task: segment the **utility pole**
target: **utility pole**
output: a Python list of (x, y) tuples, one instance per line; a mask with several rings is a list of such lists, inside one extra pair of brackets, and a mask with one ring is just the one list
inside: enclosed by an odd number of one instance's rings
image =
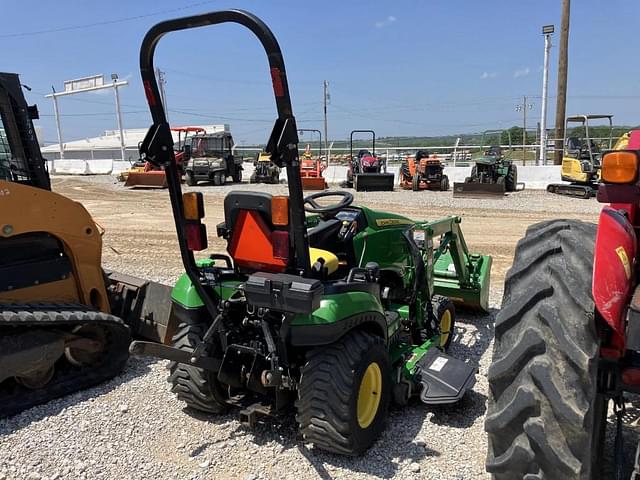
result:
[[(324, 149), (328, 156), (328, 129), (327, 110), (327, 106), (330, 100), (330, 96), (328, 90), (328, 82), (324, 79), (323, 86), (323, 92), (324, 114)], [(327, 165), (329, 162), (329, 158), (327, 155)]]
[[(64, 158), (64, 153), (63, 140), (59, 113), (58, 104), (55, 88), (52, 85), (52, 89), (53, 95), (52, 95), (54, 102), (54, 112), (56, 121), (57, 133), (59, 144), (59, 151), (60, 159), (63, 160)], [(55, 173), (55, 165), (52, 159), (52, 173)]]
[(539, 164), (546, 165), (547, 132), (546, 131), (547, 104), (548, 96), (548, 78), (549, 56), (551, 45), (551, 36), (554, 32), (554, 25), (547, 25), (542, 27), (542, 32), (544, 36), (544, 51), (543, 74), (542, 101), (540, 127), (540, 141)]
[(121, 159), (124, 163), (126, 160), (125, 139), (124, 138), (122, 117), (118, 87), (118, 74), (112, 74), (111, 77), (113, 81), (113, 85), (115, 97), (117, 116), (117, 125), (119, 130), (120, 140)]
[(165, 73), (158, 68), (156, 68), (155, 71), (157, 80), (159, 87), (161, 99), (164, 109), (168, 124), (169, 122), (169, 113), (167, 104), (166, 99), (165, 89), (164, 87), (166, 83)]
[(521, 111), (522, 109), (523, 115), (523, 138), (522, 142), (523, 158), (522, 163), (524, 167), (526, 158), (526, 147), (527, 141), (526, 137), (527, 121), (527, 110), (533, 108), (533, 104), (527, 102), (527, 98), (526, 94), (523, 98), (523, 103), (516, 106), (516, 111)]
[(570, 17), (570, 0), (563, 0), (562, 5), (562, 11), (559, 50), (557, 99), (556, 108), (555, 131), (555, 164), (560, 165), (562, 161), (564, 142), (565, 128), (566, 105), (568, 62), (568, 48)]

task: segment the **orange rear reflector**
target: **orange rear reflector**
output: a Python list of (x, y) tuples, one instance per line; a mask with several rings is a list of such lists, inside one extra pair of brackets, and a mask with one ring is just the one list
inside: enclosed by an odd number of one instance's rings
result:
[(272, 233), (266, 223), (261, 217), (259, 212), (255, 211), (241, 210), (238, 214), (229, 243), (228, 251), (237, 266), (241, 268), (274, 272), (283, 272), (287, 265), (286, 259), (274, 257), (274, 246), (272, 242)]
[(634, 151), (624, 151), (614, 151), (603, 153), (601, 164), (601, 176), (603, 182), (610, 183), (623, 184), (632, 183), (636, 180), (638, 172), (638, 152)]
[(188, 192), (183, 194), (183, 211), (184, 215), (187, 220), (201, 220), (204, 216), (204, 209), (203, 194), (200, 192)]
[(284, 196), (273, 196), (271, 200), (271, 204), (272, 224), (278, 226), (284, 226), (288, 225), (289, 201), (288, 197)]

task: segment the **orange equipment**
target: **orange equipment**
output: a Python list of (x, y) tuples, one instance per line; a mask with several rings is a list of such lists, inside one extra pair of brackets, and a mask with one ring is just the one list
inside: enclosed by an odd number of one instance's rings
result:
[[(167, 188), (167, 182), (164, 170), (158, 167), (154, 167), (152, 164), (141, 159), (134, 163), (131, 169), (121, 174), (120, 178), (125, 180), (124, 186), (136, 188), (142, 187), (153, 188)], [(182, 172), (182, 162), (184, 155), (183, 147), (188, 137), (189, 133), (206, 133), (205, 129), (198, 127), (175, 127), (170, 130), (178, 133), (178, 140), (174, 147), (174, 151), (175, 159), (180, 171)]]
[(303, 190), (324, 190), (328, 188), (328, 185), (322, 174), (326, 167), (319, 157), (314, 158), (310, 149), (310, 145), (307, 145), (305, 151), (300, 159), (300, 171)]
[(449, 179), (444, 173), (444, 164), (438, 159), (436, 155), (430, 157), (427, 151), (419, 150), (414, 157), (410, 156), (406, 158), (401, 167), (400, 172), (400, 185), (402, 189), (415, 191), (424, 190), (448, 191), (449, 187)]

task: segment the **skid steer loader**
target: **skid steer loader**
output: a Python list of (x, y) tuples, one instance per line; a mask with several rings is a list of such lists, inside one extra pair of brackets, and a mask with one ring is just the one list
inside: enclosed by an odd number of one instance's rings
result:
[[(166, 168), (178, 243), (186, 272), (174, 286), (171, 321), (176, 330), (172, 347), (141, 341), (132, 343), (131, 353), (171, 359), (169, 380), (173, 391), (188, 407), (218, 415), (229, 408), (237, 408), (242, 421), (253, 425), (261, 415), (280, 415), (294, 409), (302, 436), (318, 448), (354, 456), (366, 450), (381, 435), (390, 401), (405, 405), (413, 395), (428, 404), (448, 404), (457, 401), (474, 385), (476, 368), (445, 353), (454, 338), (455, 305), (487, 310), (491, 257), (468, 253), (457, 216), (431, 221), (417, 221), (392, 213), (356, 206), (349, 191), (322, 191), (303, 197), (298, 156), (298, 139), (283, 58), (275, 36), (261, 20), (245, 11), (229, 10), (176, 19), (157, 24), (145, 35), (140, 52), (142, 78), (153, 122), (142, 147), (148, 160)], [(237, 23), (255, 34), (267, 54), (278, 116), (266, 148), (274, 162), (287, 170), (289, 196), (273, 196), (265, 192), (231, 191), (224, 200), (224, 221), (215, 227), (216, 234), (227, 242), (227, 252), (194, 257), (207, 249), (208, 241), (202, 192), (182, 193), (172, 149), (166, 149), (170, 134), (154, 71), (154, 54), (160, 38), (172, 32), (222, 23)]]
[(36, 138), (32, 120), (37, 117), (37, 108), (26, 104), (18, 74), (0, 72), (0, 419), (35, 405), (102, 382), (119, 374), (128, 357), (129, 342), (132, 334), (160, 342), (172, 334), (166, 330), (170, 305), (168, 287), (114, 272), (104, 272), (101, 266), (102, 243), (101, 229), (82, 205), (52, 191), (49, 175)]

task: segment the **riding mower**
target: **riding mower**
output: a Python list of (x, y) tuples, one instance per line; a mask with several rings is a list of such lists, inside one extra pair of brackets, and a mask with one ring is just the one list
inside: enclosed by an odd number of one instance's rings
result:
[[(146, 34), (141, 49), (141, 73), (153, 121), (142, 147), (148, 160), (166, 168), (177, 236), (185, 271), (173, 289), (170, 325), (175, 331), (171, 345), (135, 341), (131, 353), (169, 359), (172, 390), (189, 408), (216, 414), (237, 406), (242, 421), (252, 426), (263, 415), (278, 416), (294, 409), (302, 437), (323, 450), (357, 456), (373, 444), (382, 431), (390, 401), (405, 405), (414, 394), (427, 404), (446, 404), (458, 401), (475, 382), (475, 368), (444, 353), (454, 337), (455, 303), (486, 311), (492, 257), (468, 253), (457, 216), (430, 222), (416, 222), (396, 214), (355, 206), (351, 192), (320, 191), (303, 198), (298, 155), (298, 138), (281, 50), (273, 34), (263, 22), (245, 11), (228, 10), (161, 22)], [(256, 34), (267, 54), (278, 116), (266, 148), (273, 162), (287, 170), (289, 196), (273, 196), (265, 192), (232, 191), (224, 199), (224, 221), (216, 226), (217, 235), (226, 241), (228, 254), (212, 254), (196, 259), (194, 254), (208, 248), (202, 192), (182, 192), (170, 142), (169, 128), (154, 74), (153, 53), (160, 38), (169, 32), (229, 22), (242, 25)]]
[(319, 130), (311, 129), (298, 129), (298, 133), (302, 135), (306, 132), (316, 132), (319, 137), (318, 146), (319, 151), (318, 156), (314, 158), (311, 149), (311, 145), (308, 144), (300, 160), (300, 172), (303, 190), (324, 190), (328, 188), (328, 185), (322, 174), (326, 167), (325, 163), (321, 161), (322, 153), (322, 135)]
[[(394, 177), (393, 173), (387, 173), (387, 168), (386, 161), (382, 160), (375, 155), (375, 132), (372, 130), (353, 130), (350, 134), (350, 161), (347, 173), (347, 179), (341, 186), (348, 188), (354, 188), (358, 191), (393, 191), (394, 185)], [(366, 149), (362, 149), (358, 151), (357, 155), (354, 155), (353, 143), (354, 133), (370, 133), (372, 136), (372, 152)]]
[(486, 145), (485, 138), (491, 135), (498, 137), (496, 143), (483, 150), (481, 156), (475, 160), (475, 164), (472, 168), (470, 176), (465, 179), (464, 183), (460, 182), (454, 183), (453, 193), (454, 197), (468, 196), (473, 197), (483, 197), (488, 196), (503, 197), (506, 192), (514, 192), (519, 189), (524, 189), (524, 183), (517, 183), (517, 167), (509, 157), (512, 151), (510, 131), (506, 131), (508, 135), (509, 147), (506, 154), (500, 144), (502, 135), (505, 131), (501, 130), (483, 132), (482, 145)]
[(276, 164), (271, 161), (271, 156), (265, 152), (259, 152), (254, 163), (254, 171), (250, 178), (250, 183), (260, 183), (275, 184), (279, 183), (280, 169)]
[(400, 185), (402, 189), (415, 191), (424, 190), (448, 191), (449, 187), (449, 181), (448, 176), (444, 174), (444, 164), (436, 158), (430, 158), (429, 153), (423, 150), (419, 150), (414, 157), (407, 157), (401, 166), (400, 173)]

